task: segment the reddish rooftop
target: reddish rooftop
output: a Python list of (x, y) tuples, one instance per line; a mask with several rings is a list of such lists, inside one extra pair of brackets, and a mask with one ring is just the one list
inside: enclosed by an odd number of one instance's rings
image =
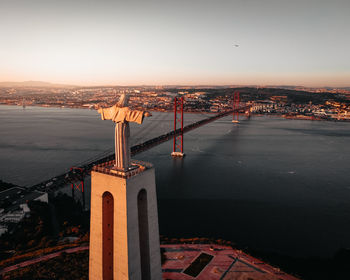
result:
[[(176, 279), (183, 280), (197, 279), (200, 280), (229, 280), (233, 279), (248, 280), (298, 280), (299, 278), (286, 274), (279, 269), (271, 266), (258, 259), (252, 257), (239, 250), (233, 249), (228, 246), (209, 244), (179, 244), (169, 245), (163, 244), (161, 247), (166, 259), (162, 266), (163, 275), (163, 279), (176, 280)], [(204, 258), (202, 265), (197, 266), (201, 259), (196, 260), (202, 253), (213, 256), (213, 258)], [(192, 268), (198, 272), (196, 277), (185, 274)], [(194, 266), (190, 267), (193, 262)]]

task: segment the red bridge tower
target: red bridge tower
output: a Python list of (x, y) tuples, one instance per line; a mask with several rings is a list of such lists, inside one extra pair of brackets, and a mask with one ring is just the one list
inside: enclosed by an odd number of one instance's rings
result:
[(233, 117), (232, 122), (235, 123), (239, 123), (239, 112), (240, 102), (240, 98), (239, 91), (235, 91), (234, 93), (233, 104)]
[(179, 98), (174, 97), (174, 133), (178, 130), (182, 132), (178, 135), (174, 134), (173, 149), (173, 152), (170, 154), (174, 157), (182, 157), (184, 156), (183, 149), (183, 97)]

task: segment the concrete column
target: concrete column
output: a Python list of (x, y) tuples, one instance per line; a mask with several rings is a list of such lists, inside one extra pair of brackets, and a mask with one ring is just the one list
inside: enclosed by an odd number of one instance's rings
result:
[[(127, 280), (147, 280), (152, 279), (157, 280), (162, 279), (159, 238), (157, 203), (154, 169), (150, 168), (127, 179), (111, 174), (107, 174), (96, 171), (92, 171), (91, 176), (91, 214), (90, 239), (89, 280), (109, 279)], [(103, 232), (104, 225), (103, 220), (108, 221), (110, 216), (103, 218), (103, 195), (107, 192), (113, 196), (113, 233), (112, 240), (106, 241), (106, 237)], [(113, 278), (109, 277), (107, 273), (103, 271), (109, 267), (103, 264), (103, 253), (108, 254), (108, 248), (103, 248), (104, 245), (113, 244)]]

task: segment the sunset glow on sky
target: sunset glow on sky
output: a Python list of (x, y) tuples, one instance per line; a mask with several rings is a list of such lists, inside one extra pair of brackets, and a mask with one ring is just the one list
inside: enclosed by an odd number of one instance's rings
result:
[(0, 0), (0, 32), (1, 36), (0, 57), (0, 81), (14, 81), (37, 80), (60, 83), (92, 85), (101, 84), (126, 85), (145, 84), (153, 85), (166, 84), (223, 84), (250, 85), (255, 84), (276, 85), (335, 86), (350, 86), (350, 56), (349, 51), (350, 1), (346, 0), (288, 0), (233, 0), (229, 1), (199, 0), (176, 1), (160, 0), (147, 1), (69, 0)]

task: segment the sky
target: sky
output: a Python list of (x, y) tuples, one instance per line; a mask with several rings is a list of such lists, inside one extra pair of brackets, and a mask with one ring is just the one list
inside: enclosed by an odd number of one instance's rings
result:
[(154, 85), (176, 84), (197, 85), (278, 85), (329, 86), (350, 86), (350, 15), (350, 0), (170, 0), (0, 0), (0, 81), (26, 81), (30, 80), (82, 85), (139, 85), (143, 84)]

